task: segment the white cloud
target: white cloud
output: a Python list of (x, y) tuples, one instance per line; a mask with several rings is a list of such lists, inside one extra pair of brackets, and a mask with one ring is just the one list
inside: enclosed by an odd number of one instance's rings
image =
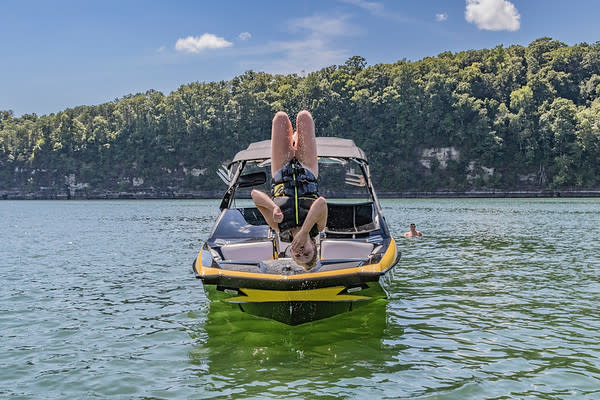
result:
[(353, 36), (358, 29), (345, 21), (349, 18), (345, 16), (337, 17), (327, 17), (319, 15), (314, 15), (314, 16), (295, 19), (290, 22), (289, 26), (292, 31), (305, 30), (314, 35), (331, 36)]
[(382, 2), (377, 2), (362, 0), (338, 0), (344, 3), (356, 6), (363, 9), (367, 11), (372, 15), (376, 17), (387, 19), (395, 21), (399, 23), (414, 23), (414, 21), (410, 19), (399, 13), (386, 9)]
[(294, 19), (285, 24), (292, 33), (300, 33), (302, 37), (296, 40), (275, 42), (270, 43), (270, 49), (274, 54), (278, 54), (277, 58), (264, 68), (276, 70), (280, 73), (290, 73), (304, 71), (314, 71), (329, 65), (341, 63), (349, 57), (346, 49), (338, 48), (339, 44), (346, 42), (343, 38), (360, 35), (364, 30), (348, 22), (350, 16), (332, 16), (314, 15), (307, 17)]
[(378, 15), (383, 13), (384, 11), (384, 6), (382, 3), (376, 2), (371, 2), (363, 0), (342, 0), (343, 2), (357, 6), (366, 10), (373, 14), (374, 14)]
[(223, 38), (209, 33), (205, 33), (199, 37), (190, 36), (186, 38), (182, 38), (178, 39), (175, 45), (176, 50), (191, 53), (198, 53), (206, 49), (215, 49), (229, 47), (233, 45), (232, 43), (227, 41)]
[(440, 21), (439, 22), (447, 20), (448, 16), (446, 13), (440, 13), (436, 14), (436, 21)]
[(279, 53), (279, 57), (275, 58), (266, 69), (271, 70), (276, 73), (297, 73), (301, 71), (314, 71), (329, 65), (341, 63), (348, 58), (347, 50), (332, 48), (327, 41), (319, 38), (308, 39), (293, 41), (271, 43), (271, 50)]
[(243, 32), (238, 35), (239, 39), (243, 41), (247, 40), (251, 38), (251, 34), (248, 32)]
[(327, 66), (342, 63), (351, 55), (348, 50), (339, 46), (345, 46), (346, 37), (360, 35), (364, 30), (349, 23), (348, 16), (332, 16), (316, 15), (287, 21), (283, 25), (295, 38), (290, 40), (272, 41), (263, 46), (240, 49), (240, 54), (245, 54), (246, 58), (242, 63), (246, 68), (259, 70), (274, 74), (280, 74), (299, 73), (315, 71)]
[(466, 5), (465, 18), (467, 22), (475, 23), (479, 29), (490, 30), (496, 31), (500, 30), (517, 31), (520, 27), (520, 15), (514, 4), (506, 0), (466, 0)]

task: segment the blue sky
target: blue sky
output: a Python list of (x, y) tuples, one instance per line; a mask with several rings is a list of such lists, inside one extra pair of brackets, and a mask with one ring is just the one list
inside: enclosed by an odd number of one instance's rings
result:
[(129, 94), (155, 89), (167, 94), (186, 83), (228, 80), (251, 69), (271, 73), (306, 73), (331, 65), (342, 64), (350, 57), (357, 55), (364, 57), (369, 65), (394, 62), (401, 59), (414, 61), (446, 51), (454, 52), (514, 44), (527, 45), (536, 38), (548, 36), (570, 45), (585, 42), (592, 44), (600, 40), (600, 0), (526, 0), (402, 0), (232, 1), (147, 1), (129, 0), (65, 1), (0, 0), (0, 110), (12, 109), (17, 116), (28, 113), (43, 115), (79, 105), (93, 105), (111, 101)]

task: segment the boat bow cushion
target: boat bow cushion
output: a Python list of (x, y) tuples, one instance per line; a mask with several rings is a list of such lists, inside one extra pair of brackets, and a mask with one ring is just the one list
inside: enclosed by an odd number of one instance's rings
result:
[(364, 242), (348, 240), (330, 240), (326, 239), (321, 242), (321, 258), (325, 260), (334, 259), (343, 259), (356, 258), (365, 259), (369, 257), (373, 248), (373, 244)]
[(272, 241), (262, 241), (258, 242), (233, 243), (222, 245), (220, 249), (225, 260), (235, 260), (239, 261), (244, 260), (268, 260), (273, 258), (273, 245)]

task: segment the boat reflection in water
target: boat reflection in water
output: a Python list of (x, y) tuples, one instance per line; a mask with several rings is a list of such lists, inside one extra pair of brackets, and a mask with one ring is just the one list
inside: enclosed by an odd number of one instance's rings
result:
[[(366, 155), (349, 139), (317, 138), (317, 150), (319, 158), (319, 186), (323, 195), (328, 198), (328, 216), (326, 230), (320, 234), (320, 259), (310, 272), (297, 265), (288, 254), (290, 243), (280, 242), (277, 234), (271, 230), (258, 210), (250, 201), (237, 199), (249, 198), (249, 189), (255, 187), (268, 192), (267, 173), (270, 168), (270, 140), (254, 143), (237, 154), (226, 170), (221, 172), (221, 177), (228, 182), (228, 188), (221, 203), (221, 212), (209, 237), (202, 248), (193, 266), (196, 277), (201, 279), (211, 301), (224, 303), (250, 314), (282, 322), (289, 325), (297, 325), (329, 317), (349, 311), (386, 297), (383, 280), (397, 262), (400, 256), (389, 230), (371, 182)], [(344, 198), (333, 202), (331, 194)]]
[(211, 302), (207, 318), (191, 328), (190, 334), (197, 339), (197, 344), (189, 354), (190, 361), (196, 368), (203, 392), (214, 393), (226, 397), (234, 394), (241, 398), (264, 398), (265, 393), (270, 393), (269, 398), (281, 389), (283, 397), (294, 395), (304, 398), (314, 398), (321, 391), (331, 397), (337, 389), (347, 391), (346, 383), (356, 379), (368, 379), (374, 375), (390, 373), (390, 369), (409, 368), (399, 364), (395, 355), (399, 345), (394, 345), (394, 351), (389, 350), (383, 338), (386, 332), (386, 299), (379, 299), (351, 312), (318, 321), (297, 326), (289, 326), (272, 320), (258, 319), (249, 314), (233, 311), (224, 302)]

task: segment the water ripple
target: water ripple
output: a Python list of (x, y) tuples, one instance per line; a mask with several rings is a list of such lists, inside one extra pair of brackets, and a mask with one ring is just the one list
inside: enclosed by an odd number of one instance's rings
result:
[[(219, 202), (215, 201), (0, 202), (0, 215), (5, 228), (0, 235), (0, 267), (4, 275), (0, 291), (0, 398), (157, 398), (172, 399), (245, 398), (336, 399), (340, 398), (417, 399), (564, 399), (600, 398), (600, 318), (597, 309), (600, 299), (600, 208), (597, 199), (385, 200), (382, 206), (403, 256), (390, 285), (390, 298), (324, 321), (293, 327), (255, 318), (207, 300), (199, 281), (194, 279), (189, 266), (211, 228)], [(412, 221), (425, 235), (417, 240), (400, 238)]]

